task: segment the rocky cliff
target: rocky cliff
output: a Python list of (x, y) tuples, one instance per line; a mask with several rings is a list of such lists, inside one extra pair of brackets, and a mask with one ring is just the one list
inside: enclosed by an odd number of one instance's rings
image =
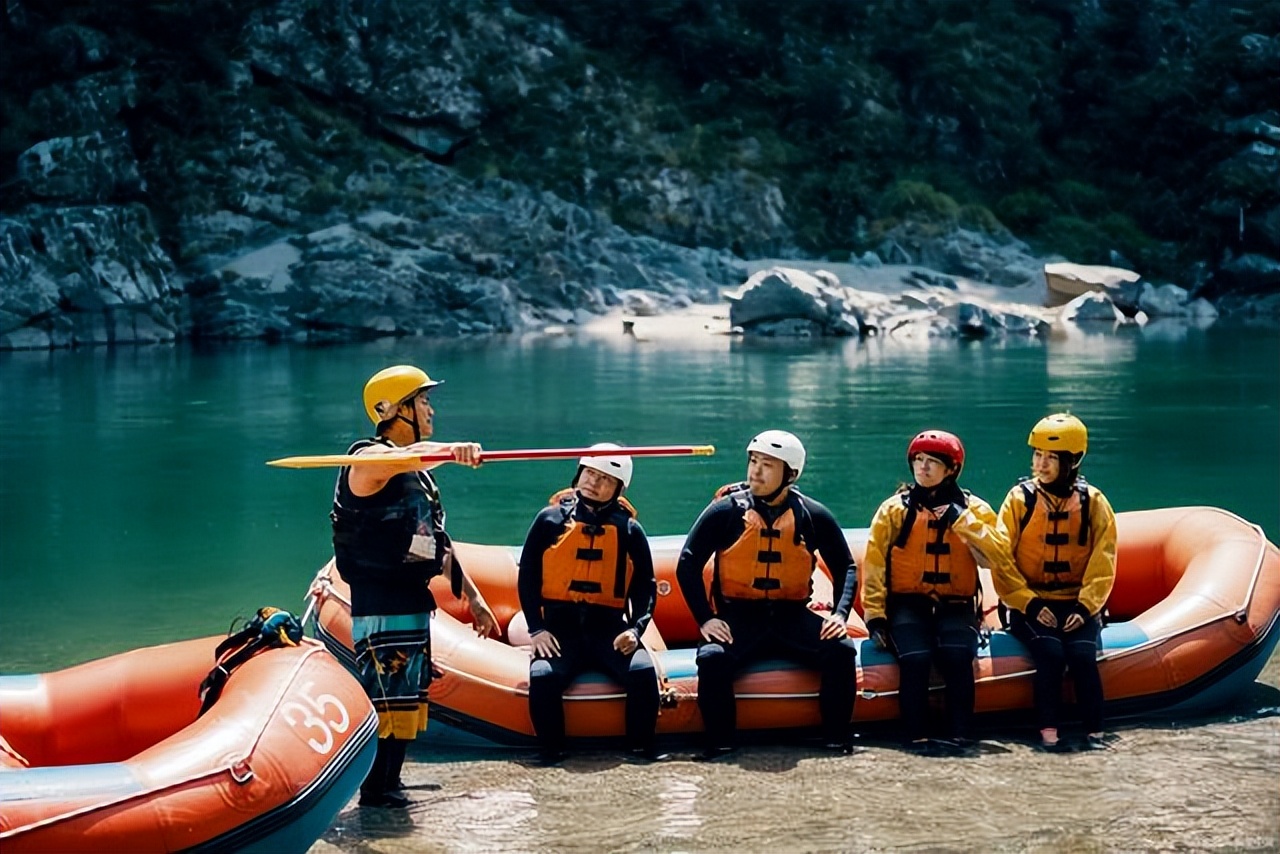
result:
[[(67, 0), (7, 0), (0, 22), (0, 348), (203, 338), (342, 340), (369, 336), (482, 334), (569, 321), (633, 300), (652, 309), (715, 299), (721, 288), (746, 280), (742, 258), (785, 255), (845, 258), (866, 253), (1015, 285), (1034, 273), (1034, 255), (1061, 252), (1081, 262), (1128, 261), (1213, 296), (1280, 292), (1280, 117), (1262, 94), (1280, 62), (1279, 12), (1263, 3), (1115, 4), (1109, 12), (1085, 0), (1039, 2), (992, 28), (939, 2), (804, 4), (673, 0), (634, 5), (516, 0), (205, 0), (95, 4)], [(1176, 186), (1187, 173), (1172, 136), (1151, 142), (1143, 164), (1127, 149), (1101, 158), (1099, 138), (1128, 135), (1161, 104), (1197, 123), (1176, 129), (1195, 146), (1196, 186)], [(1139, 26), (1137, 43), (1114, 44), (1108, 61), (1131, 63), (1145, 97), (1105, 84), (1117, 103), (1095, 100), (1109, 62), (1068, 63), (1098, 53), (1123, 25)], [(1178, 40), (1195, 26), (1209, 36), (1191, 47)], [(1013, 238), (1006, 222), (1033, 241), (1030, 249)], [(1073, 130), (1073, 111), (1094, 123)], [(1129, 169), (1130, 186), (1107, 184)]]

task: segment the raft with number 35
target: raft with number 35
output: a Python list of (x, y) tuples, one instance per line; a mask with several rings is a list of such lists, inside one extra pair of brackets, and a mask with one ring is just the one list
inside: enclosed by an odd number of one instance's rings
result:
[(306, 852), (351, 798), (371, 766), (376, 746), (377, 718), (369, 699), (343, 666), (315, 640), (303, 639), (299, 645), (262, 650), (231, 671), (216, 702), (202, 716), (199, 687), (215, 662), (215, 650), (225, 638), (213, 637), (135, 650), (50, 674), (0, 676), (0, 850), (6, 853), (81, 851), (157, 852), (168, 851)]
[[(1228, 703), (1255, 680), (1275, 647), (1280, 606), (1280, 553), (1260, 528), (1227, 511), (1209, 507), (1185, 507), (1119, 513), (1117, 578), (1110, 597), (1098, 663), (1111, 718), (1207, 711)], [(533, 734), (527, 703), (529, 654), (516, 588), (520, 548), (456, 543), (458, 558), (498, 617), (503, 638), (478, 638), (466, 621), (469, 613), (437, 577), (439, 606), (432, 624), (433, 663), (440, 675), (430, 688), (431, 718), (505, 744), (526, 743)], [(656, 614), (642, 641), (655, 654), (664, 700), (657, 726), (659, 736), (700, 732), (695, 657), (698, 629), (680, 594), (673, 572), (684, 537), (662, 536), (650, 538), (658, 584)], [(740, 730), (801, 730), (818, 727), (817, 674), (778, 659), (752, 666), (735, 682)], [(977, 714), (1009, 713), (1032, 720), (1032, 663), (1024, 646), (1000, 627), (989, 573), (983, 569), (982, 605), (989, 636), (975, 663)], [(565, 693), (567, 735), (579, 738), (615, 738), (623, 733), (623, 690), (602, 675), (584, 674)], [(896, 718), (898, 671), (894, 657), (871, 644), (859, 615), (850, 618), (850, 635), (858, 639), (858, 693), (853, 724)], [(315, 598), (317, 634), (334, 654), (354, 668), (348, 588), (331, 561), (319, 571), (309, 594)], [(813, 608), (830, 607), (832, 586), (822, 567), (815, 571)], [(867, 529), (846, 529), (845, 536), (860, 565), (866, 547)], [(1069, 678), (1063, 696), (1071, 702)]]

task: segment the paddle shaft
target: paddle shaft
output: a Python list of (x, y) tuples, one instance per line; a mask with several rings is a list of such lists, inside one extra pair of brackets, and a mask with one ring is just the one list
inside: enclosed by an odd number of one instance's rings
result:
[[(714, 454), (714, 446), (673, 445), (669, 446), (642, 446), (622, 448), (573, 448), (519, 449), (483, 451), (480, 458), (483, 463), (522, 460), (561, 459), (588, 456), (709, 456)], [(267, 462), (272, 466), (297, 469), (357, 465), (373, 465), (412, 461), (424, 463), (445, 463), (454, 461), (451, 453), (423, 454), (386, 454), (336, 455), (321, 455), (288, 457)]]

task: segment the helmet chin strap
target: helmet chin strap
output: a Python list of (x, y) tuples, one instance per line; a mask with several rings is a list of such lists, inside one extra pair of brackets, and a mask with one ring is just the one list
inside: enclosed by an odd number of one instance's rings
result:
[(1075, 487), (1083, 458), (1083, 453), (1073, 460), (1072, 464), (1067, 466), (1059, 456), (1060, 469), (1058, 477), (1054, 481), (1043, 485), (1046, 491), (1058, 497), (1068, 497)]
[(402, 421), (408, 424), (412, 427), (414, 435), (414, 444), (421, 442), (421, 433), (418, 421), (415, 406), (415, 414), (412, 420), (403, 416), (398, 412), (393, 420), (397, 420)]
[(593, 512), (598, 513), (606, 509), (615, 503), (619, 496), (618, 492), (605, 501), (598, 501), (588, 498), (579, 490), (575, 489), (575, 492), (580, 502), (584, 504)]
[(623, 488), (620, 481), (616, 487), (613, 494), (607, 499), (603, 501), (597, 501), (586, 497), (578, 486), (578, 484), (583, 466), (581, 466), (571, 485), (579, 501), (587, 505), (588, 508), (597, 513), (616, 503), (623, 493)]
[(913, 484), (911, 491), (912, 493), (926, 503), (934, 499), (942, 489), (950, 483), (954, 484), (956, 481), (956, 475), (948, 475), (942, 479), (939, 483), (932, 487), (925, 487), (917, 483)]
[(785, 473), (779, 487), (767, 495), (759, 497), (764, 503), (772, 505), (784, 491), (790, 487), (797, 479), (793, 469), (789, 465), (785, 465)]

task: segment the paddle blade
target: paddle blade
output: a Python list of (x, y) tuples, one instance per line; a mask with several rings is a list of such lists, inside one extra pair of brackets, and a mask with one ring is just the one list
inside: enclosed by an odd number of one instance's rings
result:
[[(563, 459), (585, 456), (709, 456), (716, 452), (713, 445), (673, 445), (669, 446), (643, 446), (619, 448), (550, 448), (483, 451), (480, 462), (496, 462), (518, 460)], [(431, 463), (453, 462), (453, 456), (447, 452), (429, 455), (397, 454), (330, 455), (296, 456), (267, 461), (270, 466), (298, 469), (363, 465), (381, 465), (404, 462)]]
[(452, 461), (452, 455), (422, 455), (400, 454), (356, 455), (325, 455), (295, 456), (268, 461), (267, 465), (277, 467), (295, 469), (303, 469), (333, 467), (344, 467), (354, 465), (385, 465), (389, 463), (408, 462), (443, 462)]

